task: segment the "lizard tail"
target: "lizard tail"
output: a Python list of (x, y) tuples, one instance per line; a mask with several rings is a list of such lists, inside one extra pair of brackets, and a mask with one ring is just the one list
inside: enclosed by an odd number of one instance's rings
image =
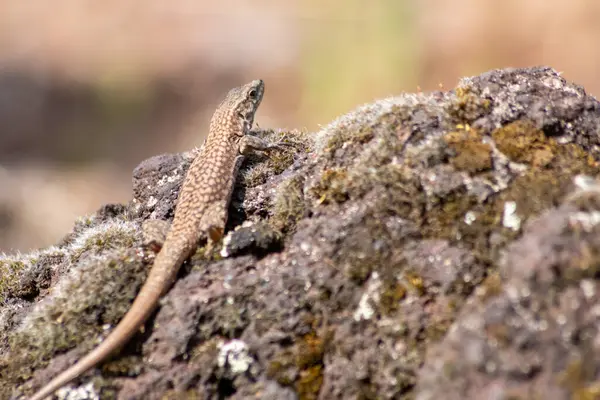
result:
[[(172, 254), (178, 246), (168, 248), (164, 247), (158, 254), (153, 267), (148, 277), (129, 310), (115, 328), (106, 338), (103, 342), (69, 368), (54, 378), (33, 395), (29, 400), (41, 400), (51, 395), (58, 389), (92, 368), (122, 347), (138, 330), (144, 324), (156, 307), (162, 294), (169, 288), (174, 280), (182, 262), (187, 258), (187, 254)], [(174, 267), (173, 256), (183, 260)], [(182, 250), (177, 253), (184, 253)]]

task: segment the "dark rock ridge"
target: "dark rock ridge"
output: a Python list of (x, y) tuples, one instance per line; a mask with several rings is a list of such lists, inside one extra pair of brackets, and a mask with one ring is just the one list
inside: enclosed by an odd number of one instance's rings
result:
[[(594, 180), (599, 174), (600, 104), (580, 87), (568, 82), (550, 68), (496, 70), (461, 81), (453, 91), (399, 95), (357, 108), (315, 133), (275, 130), (256, 133), (274, 140), (286, 140), (294, 146), (269, 158), (255, 157), (246, 162), (230, 207), (229, 235), (211, 256), (205, 256), (203, 242), (150, 322), (117, 357), (88, 373), (61, 392), (62, 398), (177, 399), (465, 399), (591, 399), (600, 397), (600, 302), (598, 282), (600, 263), (600, 189)], [(59, 245), (30, 253), (0, 256), (0, 399), (31, 392), (87, 352), (117, 323), (129, 306), (152, 264), (153, 251), (142, 245), (141, 225), (147, 218), (171, 220), (178, 191), (193, 153), (159, 156), (144, 162), (134, 171), (134, 199), (127, 205), (106, 205), (93, 216), (82, 218)]]

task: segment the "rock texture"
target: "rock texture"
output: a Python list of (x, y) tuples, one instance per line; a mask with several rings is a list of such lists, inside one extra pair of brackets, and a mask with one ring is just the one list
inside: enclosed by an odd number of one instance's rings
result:
[[(292, 131), (262, 131), (257, 134), (292, 143), (293, 148), (270, 159), (258, 157), (248, 160), (232, 201), (229, 232), (218, 253), (209, 257), (199, 248), (153, 318), (121, 353), (61, 392), (62, 398), (187, 399), (422, 399), (507, 398), (592, 399), (600, 396), (600, 301), (598, 282), (600, 267), (600, 188), (593, 179), (600, 173), (600, 104), (580, 87), (568, 82), (550, 68), (496, 70), (461, 81), (454, 91), (403, 95), (362, 106), (315, 133)], [(123, 315), (145, 277), (154, 253), (142, 244), (141, 225), (148, 218), (171, 220), (178, 189), (191, 159), (191, 154), (157, 156), (142, 163), (134, 172), (134, 197), (130, 204), (105, 206), (95, 215), (82, 219), (58, 246), (27, 254), (0, 257), (0, 398), (8, 398), (32, 391), (93, 347)]]

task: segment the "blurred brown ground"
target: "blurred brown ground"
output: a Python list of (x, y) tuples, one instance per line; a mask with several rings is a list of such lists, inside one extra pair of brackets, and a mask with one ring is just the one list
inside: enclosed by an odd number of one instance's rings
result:
[(404, 91), (451, 89), (460, 77), (474, 75), (496, 67), (550, 65), (594, 94), (600, 93), (600, 3), (595, 0), (536, 0), (524, 1), (436, 0), (292, 0), (214, 1), (198, 0), (131, 0), (125, 1), (57, 0), (53, 2), (0, 1), (0, 251), (25, 250), (54, 243), (71, 227), (75, 217), (91, 213), (102, 204), (129, 200), (131, 170), (143, 159), (159, 153), (182, 151), (201, 143), (214, 107), (229, 88), (258, 77), (266, 79), (267, 93), (256, 122), (265, 127), (304, 127), (313, 130), (356, 105)]

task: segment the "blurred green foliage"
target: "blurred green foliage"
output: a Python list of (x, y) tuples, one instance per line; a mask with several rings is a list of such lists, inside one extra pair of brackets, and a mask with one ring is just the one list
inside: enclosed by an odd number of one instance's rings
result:
[(416, 90), (416, 66), (418, 59), (415, 21), (416, 3), (408, 0), (382, 0), (373, 2), (361, 0), (329, 0), (325, 6), (320, 0), (304, 0), (307, 16), (303, 22), (306, 26), (301, 59), (302, 86), (305, 90), (300, 110), (300, 119), (312, 123), (324, 123), (356, 106), (376, 98), (398, 94), (401, 90)]

